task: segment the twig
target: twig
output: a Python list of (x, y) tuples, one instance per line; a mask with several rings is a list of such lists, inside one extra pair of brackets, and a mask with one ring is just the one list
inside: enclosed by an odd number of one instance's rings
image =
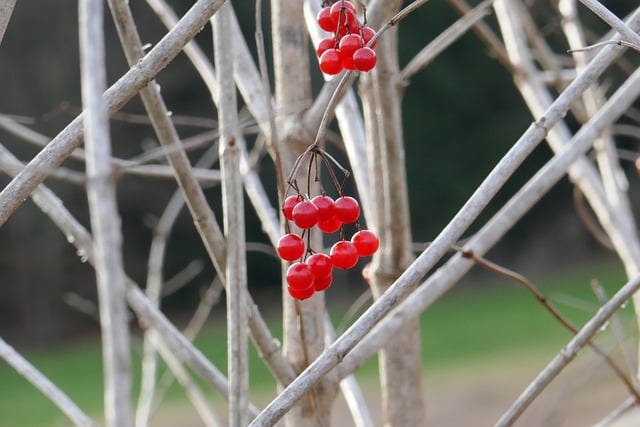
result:
[(89, 418), (68, 396), (26, 359), (13, 349), (13, 348), (0, 337), (0, 359), (2, 359), (11, 366), (23, 377), (39, 390), (53, 403), (78, 427), (96, 427), (99, 425)]
[[(488, 270), (508, 278), (519, 283), (525, 287), (535, 298), (558, 322), (575, 335), (578, 333), (578, 328), (558, 311), (539, 290), (532, 282), (522, 275), (490, 261), (483, 257), (475, 254), (469, 250), (461, 250), (462, 256), (472, 260), (478, 265)], [(629, 378), (612, 358), (605, 351), (592, 341), (588, 340), (586, 344), (593, 349), (594, 352), (604, 359), (604, 360), (624, 384), (637, 401), (640, 401), (640, 394), (636, 388), (634, 381)]]
[[(177, 55), (183, 47), (202, 27), (224, 2), (224, 0), (198, 0), (175, 26), (158, 43), (154, 48), (150, 51), (103, 94), (110, 114), (119, 110)], [(40, 183), (49, 175), (50, 171), (60, 165), (70, 154), (73, 150), (82, 144), (83, 130), (83, 115), (79, 115), (56, 136), (0, 193), (0, 225), (4, 224), (21, 203), (26, 199), (36, 186)]]
[(132, 426), (130, 344), (125, 296), (125, 278), (122, 255), (122, 238), (111, 164), (111, 146), (107, 110), (102, 94), (106, 86), (106, 69), (103, 24), (103, 4), (101, 0), (88, 0), (79, 3), (79, 23), (82, 99), (86, 117), (84, 124), (88, 182), (87, 190), (92, 228), (95, 239), (95, 260), (103, 347), (105, 416), (107, 426), (124, 427)]
[(566, 53), (582, 53), (587, 52), (609, 45), (615, 45), (627, 47), (640, 51), (640, 45), (635, 44), (624, 40), (609, 40), (601, 42), (595, 43), (584, 47), (568, 49)]
[(593, 425), (593, 427), (609, 427), (612, 423), (616, 421), (627, 412), (638, 404), (635, 398), (629, 397), (609, 414), (596, 424)]

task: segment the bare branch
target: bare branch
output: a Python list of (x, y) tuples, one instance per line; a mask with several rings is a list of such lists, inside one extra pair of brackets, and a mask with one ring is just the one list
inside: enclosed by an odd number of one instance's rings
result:
[(5, 0), (0, 5), (0, 43), (1, 43), (5, 32), (11, 17), (16, 1), (14, 0)]
[(626, 39), (624, 41), (634, 46), (640, 46), (640, 35), (627, 24), (619, 18), (603, 5), (603, 4), (596, 0), (580, 0), (580, 2), (601, 18), (605, 22)]
[(103, 348), (105, 416), (107, 426), (124, 427), (132, 426), (130, 344), (125, 296), (125, 278), (122, 254), (122, 239), (114, 180), (112, 179), (111, 148), (107, 110), (102, 94), (106, 86), (106, 68), (103, 25), (103, 4), (101, 0), (88, 0), (79, 3), (80, 58), (83, 107), (86, 115), (85, 127), (88, 183), (87, 190), (92, 228), (95, 238), (95, 265), (97, 280)]

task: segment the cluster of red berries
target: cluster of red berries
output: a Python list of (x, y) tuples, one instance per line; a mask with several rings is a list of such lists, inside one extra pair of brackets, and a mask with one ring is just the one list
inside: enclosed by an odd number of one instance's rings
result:
[(308, 199), (299, 194), (286, 197), (283, 206), (284, 216), (303, 230), (302, 236), (295, 233), (289, 233), (281, 237), (277, 245), (277, 252), (282, 259), (288, 261), (296, 261), (287, 269), (286, 278), (289, 294), (294, 298), (302, 300), (310, 297), (317, 291), (324, 291), (331, 285), (333, 268), (350, 269), (356, 265), (359, 258), (373, 255), (379, 247), (379, 240), (374, 232), (359, 227), (350, 240), (340, 240), (331, 247), (329, 255), (311, 250), (303, 239), (305, 231), (315, 226), (325, 233), (334, 233), (345, 225), (357, 222), (360, 215), (360, 206), (355, 198), (348, 196), (340, 196), (335, 200), (324, 194)]
[(375, 42), (369, 47), (365, 46), (375, 35), (375, 31), (361, 22), (356, 16), (356, 9), (352, 2), (344, 0), (338, 0), (333, 5), (322, 8), (317, 17), (317, 21), (321, 29), (332, 33), (332, 36), (321, 40), (316, 51), (319, 58), (319, 66), (324, 73), (332, 75), (338, 73), (344, 69), (350, 70), (369, 71), (376, 65)]

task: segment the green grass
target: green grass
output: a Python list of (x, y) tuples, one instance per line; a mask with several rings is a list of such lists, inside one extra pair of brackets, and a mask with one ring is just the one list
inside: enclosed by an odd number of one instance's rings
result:
[[(520, 285), (500, 279), (496, 283), (464, 285), (462, 289), (454, 290), (432, 305), (421, 317), (423, 359), (431, 371), (444, 370), (453, 366), (473, 366), (474, 362), (529, 353), (552, 354), (572, 337)], [(99, 343), (95, 341), (67, 347), (27, 353), (29, 360), (61, 387), (85, 412), (99, 415), (102, 405), (101, 359)], [(4, 427), (17, 427), (69, 425), (64, 416), (36, 390), (6, 365), (0, 365), (0, 418)], [(604, 283), (610, 296), (625, 279), (620, 269), (604, 267), (590, 272), (557, 276), (551, 280), (534, 280), (548, 298), (579, 327), (597, 310), (597, 301), (589, 287), (590, 280), (596, 276)], [(224, 372), (226, 365), (225, 330), (211, 325), (202, 334), (197, 342), (200, 349)], [(273, 389), (274, 381), (253, 350), (250, 365), (253, 390)], [(359, 374), (368, 378), (375, 374), (376, 362), (372, 361), (364, 365)], [(172, 387), (167, 398), (174, 400), (184, 398), (178, 387)], [(629, 307), (623, 310), (623, 319), (630, 325), (631, 315)], [(139, 374), (139, 358), (134, 357), (137, 378)], [(582, 306), (568, 305), (567, 300), (580, 301)]]

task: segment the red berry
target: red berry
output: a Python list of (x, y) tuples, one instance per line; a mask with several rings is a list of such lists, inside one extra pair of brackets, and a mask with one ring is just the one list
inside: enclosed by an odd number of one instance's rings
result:
[(363, 39), (357, 34), (349, 34), (343, 37), (342, 37), (339, 43), (339, 48), (340, 54), (344, 62), (344, 58), (352, 58), (355, 51), (363, 46)]
[(333, 265), (329, 256), (325, 254), (321, 253), (316, 253), (308, 257), (306, 262), (311, 268), (313, 272), (314, 276), (316, 280), (324, 278), (331, 275), (333, 269)]
[(335, 47), (335, 41), (333, 37), (329, 37), (331, 38), (325, 38), (320, 41), (316, 50), (317, 56), (320, 57), (326, 50), (331, 49)]
[(333, 245), (330, 251), (330, 257), (332, 262), (335, 267), (343, 269), (348, 269), (354, 267), (357, 263), (359, 257), (358, 256), (356, 247), (351, 242), (347, 241), (339, 241)]
[(356, 68), (360, 71), (369, 71), (375, 67), (377, 59), (376, 55), (374, 50), (368, 47), (363, 47), (357, 50), (356, 50), (353, 56), (353, 61)]
[(359, 256), (364, 257), (373, 255), (377, 250), (379, 246), (379, 240), (377, 236), (373, 231), (367, 230), (361, 230), (352, 235), (351, 241), (356, 248)]
[(341, 223), (346, 224), (352, 223), (356, 221), (359, 217), (360, 213), (360, 208), (357, 200), (352, 197), (348, 196), (341, 196), (335, 200), (334, 204), (335, 208), (335, 216)]
[(334, 210), (335, 212), (334, 202), (332, 198), (328, 196), (324, 195), (318, 195), (311, 200), (318, 209), (318, 222), (328, 221), (334, 218)]
[(342, 61), (340, 56), (338, 50), (331, 48), (322, 53), (319, 59), (319, 66), (322, 72), (330, 75), (334, 75), (339, 73), (343, 68)]
[(326, 277), (321, 279), (315, 279), (314, 284), (315, 291), (323, 291), (327, 289), (331, 286), (332, 282), (332, 275), (330, 275)]
[(335, 25), (344, 25), (354, 20), (356, 12), (356, 9), (352, 2), (348, 1), (336, 1), (330, 8), (330, 16)]
[(313, 286), (314, 276), (311, 267), (307, 264), (303, 262), (296, 262), (290, 266), (287, 270), (286, 275), (286, 280), (289, 287), (294, 290), (303, 290)]
[(289, 286), (287, 286), (288, 291), (291, 297), (292, 297), (299, 300), (303, 300), (309, 298), (313, 295), (315, 291), (315, 287), (312, 285), (305, 289), (296, 289), (292, 288)]
[[(363, 41), (365, 45), (375, 36), (376, 32), (371, 27), (365, 26), (361, 28), (361, 34)], [(369, 47), (373, 49), (377, 44), (377, 40)]]
[(307, 229), (313, 227), (318, 221), (318, 209), (310, 200), (306, 200), (298, 203), (294, 208), (292, 214), (294, 223), (299, 227), (303, 229)]
[(342, 224), (338, 219), (334, 218), (333, 219), (326, 221), (320, 221), (317, 225), (319, 229), (325, 233), (333, 233), (339, 230), (342, 225)]
[(279, 240), (276, 248), (279, 255), (283, 260), (292, 261), (301, 258), (304, 252), (304, 242), (302, 238), (296, 234), (290, 233), (281, 237)]
[(293, 216), (292, 215), (293, 209), (299, 202), (303, 201), (303, 200), (302, 196), (298, 195), (290, 195), (284, 200), (283, 207), (283, 212), (285, 217), (289, 220), (293, 220)]
[(325, 31), (330, 32), (334, 32), (337, 28), (337, 23), (332, 20), (331, 15), (331, 7), (326, 7), (321, 9), (317, 16), (317, 20), (319, 27)]

